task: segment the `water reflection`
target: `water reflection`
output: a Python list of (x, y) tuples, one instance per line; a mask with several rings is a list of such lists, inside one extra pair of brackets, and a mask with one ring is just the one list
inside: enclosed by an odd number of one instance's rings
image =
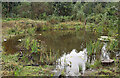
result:
[(45, 41), (45, 42), (47, 46), (48, 51), (50, 49), (55, 51), (56, 53), (59, 49), (59, 51), (61, 55), (65, 53), (63, 52), (69, 53), (74, 48), (79, 51), (81, 50), (82, 51), (85, 47), (86, 49), (86, 43), (89, 43), (90, 40), (94, 41), (97, 40), (98, 36), (92, 32), (84, 31), (85, 30), (75, 31), (70, 30), (72, 31), (70, 31), (66, 30), (68, 31), (63, 30), (65, 31), (52, 31), (40, 32), (38, 32), (42, 34), (41, 36), (39, 35), (36, 37), (38, 40)]
[(21, 43), (17, 40), (20, 38), (23, 38), (23, 36), (19, 35), (20, 36), (16, 36), (9, 39), (2, 39), (5, 41), (2, 42), (3, 50), (8, 53), (12, 54), (18, 52), (20, 49), (16, 46), (20, 44)]
[[(39, 41), (40, 40), (45, 43), (46, 46), (47, 44), (47, 50), (50, 50), (51, 48), (51, 51), (56, 53), (57, 52), (62, 55), (65, 52), (69, 52), (74, 48), (79, 51), (86, 47), (86, 42), (87, 44), (90, 40), (94, 41), (97, 40), (98, 36), (99, 35), (97, 35), (93, 32), (86, 31), (82, 30), (78, 31), (68, 30), (65, 30), (61, 31), (44, 31), (35, 33), (38, 34), (34, 37)], [(19, 49), (20, 51), (19, 47), (15, 47), (18, 45), (19, 45), (18, 39), (22, 39), (22, 37), (18, 35), (19, 36), (15, 36), (11, 38), (6, 41), (3, 42), (3, 45), (5, 49), (7, 52), (8, 53), (16, 53)]]

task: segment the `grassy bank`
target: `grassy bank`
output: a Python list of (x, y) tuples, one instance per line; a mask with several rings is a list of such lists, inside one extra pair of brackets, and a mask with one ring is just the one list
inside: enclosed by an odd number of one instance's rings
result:
[(53, 70), (54, 66), (47, 65), (33, 66), (29, 66), (25, 65), (25, 63), (24, 62), (20, 62), (18, 58), (18, 54), (16, 54), (12, 55), (2, 54), (2, 71), (1, 71), (4, 76), (50, 76), (54, 74), (50, 71)]
[[(31, 66), (25, 66), (25, 63), (23, 62), (19, 62), (18, 58), (18, 54), (11, 55), (3, 54), (2, 55), (2, 75), (7, 76), (52, 76), (55, 74), (51, 71), (53, 70), (55, 66), (51, 65), (45, 65), (33, 66), (35, 65)], [(85, 73), (85, 76), (119, 76), (120, 74), (118, 73), (120, 73), (119, 69), (120, 71), (119, 62), (118, 64), (116, 60), (114, 61), (116, 62), (107, 66), (102, 65), (99, 61), (95, 61), (95, 63), (91, 65), (92, 64), (87, 64), (87, 69)]]

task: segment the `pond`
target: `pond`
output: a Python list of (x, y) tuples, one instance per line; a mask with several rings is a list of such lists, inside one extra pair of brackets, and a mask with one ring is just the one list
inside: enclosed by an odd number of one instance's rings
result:
[(65, 30), (61, 31), (50, 31), (40, 32), (38, 33), (42, 35), (38, 35), (37, 38), (39, 40), (44, 41), (47, 46), (47, 49), (50, 50), (50, 49), (55, 52), (57, 52), (59, 50), (60, 53), (62, 54), (66, 52), (67, 53), (71, 52), (74, 48), (75, 49), (79, 51), (84, 49), (85, 47), (86, 49), (86, 42), (87, 44), (90, 40), (95, 41), (97, 40), (98, 36), (98, 35), (93, 32), (90, 32), (82, 30), (78, 31), (70, 30)]
[[(71, 49), (75, 49), (79, 51), (84, 49), (86, 47), (86, 43), (90, 41), (90, 40), (94, 41), (97, 40), (98, 36), (96, 33), (92, 32), (90, 32), (82, 30), (78, 31), (70, 30), (65, 30), (61, 31), (47, 31), (37, 32), (37, 35), (34, 37), (38, 40), (42, 40), (41, 41), (46, 44), (47, 48), (47, 50), (51, 50), (50, 49), (55, 52), (57, 52), (59, 49), (59, 52), (63, 54), (65, 52), (69, 52), (73, 50)], [(6, 52), (11, 53), (15, 53), (19, 50), (20, 50), (17, 46), (20, 42), (19, 43), (18, 39), (21, 39), (25, 36), (15, 36), (11, 38), (6, 41), (5, 40), (2, 44), (4, 47), (6, 51)]]
[[(35, 36), (34, 36), (37, 41), (41, 41), (43, 44), (44, 45), (45, 45), (46, 50), (49, 51), (51, 50), (53, 53), (57, 53), (61, 56), (65, 53), (69, 53), (74, 49), (76, 49), (78, 52), (84, 50), (82, 49), (86, 48), (86, 44), (90, 42), (91, 41), (97, 41), (101, 34), (100, 34), (93, 32), (89, 31), (85, 31), (84, 29), (79, 30), (81, 31), (67, 30), (63, 30), (47, 31), (43, 31), (37, 32)], [(13, 36), (13, 37), (3, 42), (2, 44), (4, 48), (5, 52), (12, 54), (13, 54), (20, 51), (22, 49), (17, 46), (22, 42), (18, 41), (20, 39), (24, 39), (25, 35), (16, 35), (18, 36)], [(111, 54), (111, 58), (112, 57), (115, 55)]]
[[(36, 41), (41, 41), (45, 47), (47, 51), (51, 51), (53, 55), (51, 56), (54, 56), (54, 54), (59, 54), (59, 58), (62, 59), (60, 58), (66, 57), (72, 54), (72, 55), (76, 56), (71, 60), (74, 60), (74, 64), (78, 64), (79, 60), (82, 60), (84, 62), (82, 59), (76, 60), (75, 62), (75, 59), (78, 59), (78, 55), (77, 54), (81, 55), (80, 51), (81, 52), (85, 50), (83, 49), (86, 49), (86, 44), (90, 42), (91, 41), (97, 41), (100, 36), (100, 35), (104, 35), (103, 34), (99, 34), (95, 32), (87, 31), (86, 31), (83, 29), (79, 30), (81, 31), (67, 30), (62, 30), (48, 31), (44, 31), (36, 32), (36, 33), (34, 37), (34, 38), (38, 40)], [(20, 39), (24, 39), (25, 35), (17, 35), (19, 36), (15, 36), (9, 39), (4, 41), (2, 44), (4, 48), (5, 52), (12, 54), (13, 54), (20, 51), (22, 49), (17, 46), (23, 41), (17, 41)], [(100, 57), (100, 55), (93, 55), (90, 57), (85, 57), (87, 58), (87, 62), (94, 63), (95, 59), (99, 59)], [(114, 53), (110, 53), (110, 57), (107, 55), (108, 58), (115, 57), (115, 54)], [(107, 47), (105, 46), (107, 43), (103, 46), (104, 49)], [(77, 70), (78, 72), (78, 68), (75, 68), (75, 72)], [(70, 68), (66, 68), (68, 69), (67, 71), (71, 70)], [(73, 65), (74, 67), (77, 65)], [(58, 59), (59, 61), (58, 57), (56, 60)], [(81, 67), (84, 68), (84, 67), (85, 66)], [(103, 43), (102, 41), (101, 43)], [(70, 61), (70, 59), (68, 60)]]

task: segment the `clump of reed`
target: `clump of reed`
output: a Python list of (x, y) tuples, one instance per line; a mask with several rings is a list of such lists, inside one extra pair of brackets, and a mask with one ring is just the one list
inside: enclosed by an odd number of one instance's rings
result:
[(23, 61), (26, 63), (29, 61), (32, 63), (37, 64), (48, 64), (53, 65), (51, 64), (55, 63), (56, 60), (58, 55), (54, 53), (51, 49), (49, 50), (47, 50), (46, 45), (44, 41), (39, 41), (39, 42), (36, 40), (29, 37), (26, 37), (26, 38), (23, 43), (26, 51), (23, 53), (22, 60)]
[(101, 49), (101, 45), (102, 45), (100, 42), (100, 41), (93, 42), (91, 40), (89, 44), (86, 44), (87, 49), (89, 57), (90, 56), (94, 54), (98, 54), (99, 53)]
[(118, 41), (116, 40), (111, 40), (108, 47), (107, 47), (109, 51), (113, 51), (118, 49)]

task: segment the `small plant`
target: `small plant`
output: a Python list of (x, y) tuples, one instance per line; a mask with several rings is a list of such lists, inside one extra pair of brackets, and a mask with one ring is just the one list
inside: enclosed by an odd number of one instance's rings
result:
[(80, 26), (78, 25), (76, 26), (75, 27), (76, 30), (80, 30)]
[(16, 65), (16, 70), (14, 71), (14, 75), (17, 76), (19, 76), (22, 71), (22, 69), (17, 66)]
[(89, 55), (95, 54), (100, 52), (101, 46), (100, 41), (94, 42), (94, 44), (91, 40), (89, 44), (86, 44), (87, 48), (88, 54)]
[(32, 52), (33, 52), (37, 53), (38, 51), (37, 52), (38, 49), (37, 42), (38, 41), (34, 40), (32, 41), (32, 45), (31, 49), (32, 47)]
[(82, 70), (82, 67), (80, 65), (79, 67), (79, 72), (83, 71)]
[(120, 59), (118, 60), (117, 61), (115, 57), (114, 59), (116, 68), (115, 72), (120, 72)]
[(42, 30), (44, 31), (48, 30), (48, 27), (46, 26), (42, 26)]
[(118, 45), (118, 41), (114, 40), (112, 40), (109, 45), (108, 49), (112, 51), (116, 49)]
[(102, 63), (98, 60), (96, 60), (93, 65), (90, 65), (91, 68), (96, 68), (100, 66), (101, 64)]
[(87, 50), (88, 51), (88, 55), (92, 55), (93, 51), (93, 45), (91, 40), (89, 44), (86, 44)]
[(62, 70), (61, 75), (64, 76), (65, 76), (65, 72), (66, 71)]
[(30, 38), (28, 37), (25, 41), (25, 47), (28, 51), (30, 47)]
[(16, 33), (16, 30), (12, 28), (8, 30), (8, 34), (11, 34)]
[(87, 62), (86, 65), (86, 69), (90, 69), (90, 63)]
[(46, 51), (42, 56), (41, 54), (41, 59), (45, 60), (47, 64), (53, 64), (56, 60), (57, 56), (58, 55), (54, 54), (54, 57), (52, 51), (51, 52), (51, 48), (48, 54)]
[(36, 30), (35, 31), (35, 27), (31, 28), (30, 27), (27, 31), (29, 35), (34, 35)]
[(103, 31), (103, 26), (97, 26), (93, 29), (97, 30), (94, 32), (102, 33)]

